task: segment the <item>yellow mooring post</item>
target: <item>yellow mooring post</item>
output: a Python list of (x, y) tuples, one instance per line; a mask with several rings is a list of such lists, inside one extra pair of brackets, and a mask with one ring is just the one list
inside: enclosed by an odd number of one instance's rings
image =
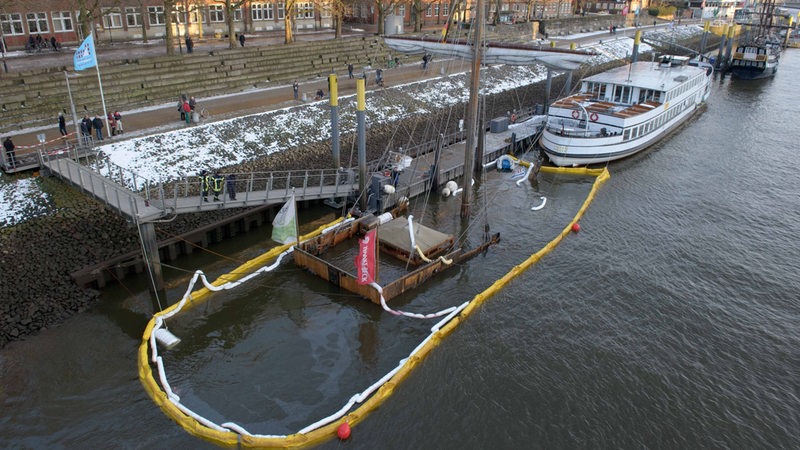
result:
[(336, 74), (330, 74), (328, 79), (329, 89), (329, 96), (331, 116), (331, 139), (333, 162), (333, 167), (337, 170), (341, 167), (340, 160), (340, 148), (338, 110), (338, 82)]
[(365, 86), (366, 80), (360, 78), (356, 80), (357, 94), (357, 108), (356, 112), (357, 120), (357, 144), (359, 171), (359, 185), (360, 207), (363, 212), (367, 210), (366, 178), (367, 174), (366, 167), (366, 142), (365, 131), (366, 127), (365, 122)]

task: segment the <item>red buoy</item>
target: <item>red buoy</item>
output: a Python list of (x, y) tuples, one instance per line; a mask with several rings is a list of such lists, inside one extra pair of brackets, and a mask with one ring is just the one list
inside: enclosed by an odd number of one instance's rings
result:
[(572, 231), (576, 233), (580, 231), (581, 227), (579, 223), (578, 224), (577, 222), (572, 225)]
[(349, 438), (351, 433), (351, 428), (349, 424), (350, 423), (344, 422), (338, 427), (337, 434), (338, 438), (342, 440), (345, 440)]

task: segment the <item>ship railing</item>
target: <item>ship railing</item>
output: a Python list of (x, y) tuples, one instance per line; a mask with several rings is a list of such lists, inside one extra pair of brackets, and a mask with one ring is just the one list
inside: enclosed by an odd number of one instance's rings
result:
[(548, 132), (556, 135), (575, 138), (592, 138), (612, 136), (613, 132), (606, 129), (594, 130), (590, 130), (586, 128), (586, 120), (580, 120), (562, 119), (554, 120), (551, 119), (545, 126)]
[[(247, 201), (252, 193), (268, 193), (269, 198), (288, 197), (294, 192), (298, 200), (306, 197), (323, 198), (331, 191), (334, 197), (346, 196), (351, 193), (353, 185), (358, 182), (358, 171), (354, 169), (318, 169), (314, 170), (301, 170), (237, 173), (229, 172), (217, 174), (210, 173), (212, 180), (209, 187), (209, 196), (213, 195), (213, 178), (218, 177), (221, 189), (218, 195), (227, 197), (234, 194), (239, 199)], [(184, 175), (176, 179), (158, 183), (158, 189), (151, 194), (169, 204), (180, 198), (197, 197), (202, 194), (203, 186), (200, 175)]]

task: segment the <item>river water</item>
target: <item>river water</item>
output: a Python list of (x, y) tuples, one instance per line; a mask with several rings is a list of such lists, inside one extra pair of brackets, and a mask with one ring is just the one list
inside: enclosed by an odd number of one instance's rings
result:
[[(726, 78), (717, 81), (706, 111), (672, 136), (646, 152), (608, 167), (612, 175), (582, 220), (582, 232), (573, 235), (501, 293), (486, 302), (437, 347), (381, 407), (355, 428), (347, 447), (362, 448), (800, 448), (800, 241), (800, 194), (797, 112), (800, 96), (794, 79), (800, 68), (800, 51), (788, 49), (775, 79), (743, 82)], [(167, 354), (173, 386), (185, 401), (215, 420), (227, 416), (255, 432), (290, 433), (327, 414), (402, 358), (431, 324), (387, 317), (377, 307), (342, 293), (286, 264), (281, 271), (196, 310), (170, 328), (184, 341)], [(214, 448), (184, 432), (161, 412), (146, 395), (137, 379), (136, 354), (149, 305), (144, 280), (126, 280), (126, 287), (106, 290), (100, 305), (60, 326), (0, 350), (0, 448)], [(399, 302), (403, 308), (434, 308), (465, 300), (546, 241), (569, 219), (588, 189), (589, 181), (545, 177), (537, 188), (554, 199), (538, 216), (528, 210), (537, 197), (531, 188), (495, 181), (491, 225), (504, 236), (502, 246)], [(213, 249), (242, 262), (263, 251), (270, 243), (258, 232)], [(175, 265), (219, 275), (238, 265), (235, 261), (196, 254)], [(435, 201), (428, 219), (444, 227), (458, 203)], [(182, 294), (188, 275), (171, 271), (171, 297)], [(308, 210), (303, 222), (330, 220)], [(343, 444), (332, 439), (320, 448), (337, 448)]]

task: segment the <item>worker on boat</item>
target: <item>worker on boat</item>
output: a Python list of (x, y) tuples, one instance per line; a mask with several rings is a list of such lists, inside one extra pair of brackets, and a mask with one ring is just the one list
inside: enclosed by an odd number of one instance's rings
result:
[(225, 180), (225, 177), (217, 170), (211, 178), (210, 182), (213, 193), (214, 194), (213, 201), (220, 201), (219, 197), (222, 192)]

